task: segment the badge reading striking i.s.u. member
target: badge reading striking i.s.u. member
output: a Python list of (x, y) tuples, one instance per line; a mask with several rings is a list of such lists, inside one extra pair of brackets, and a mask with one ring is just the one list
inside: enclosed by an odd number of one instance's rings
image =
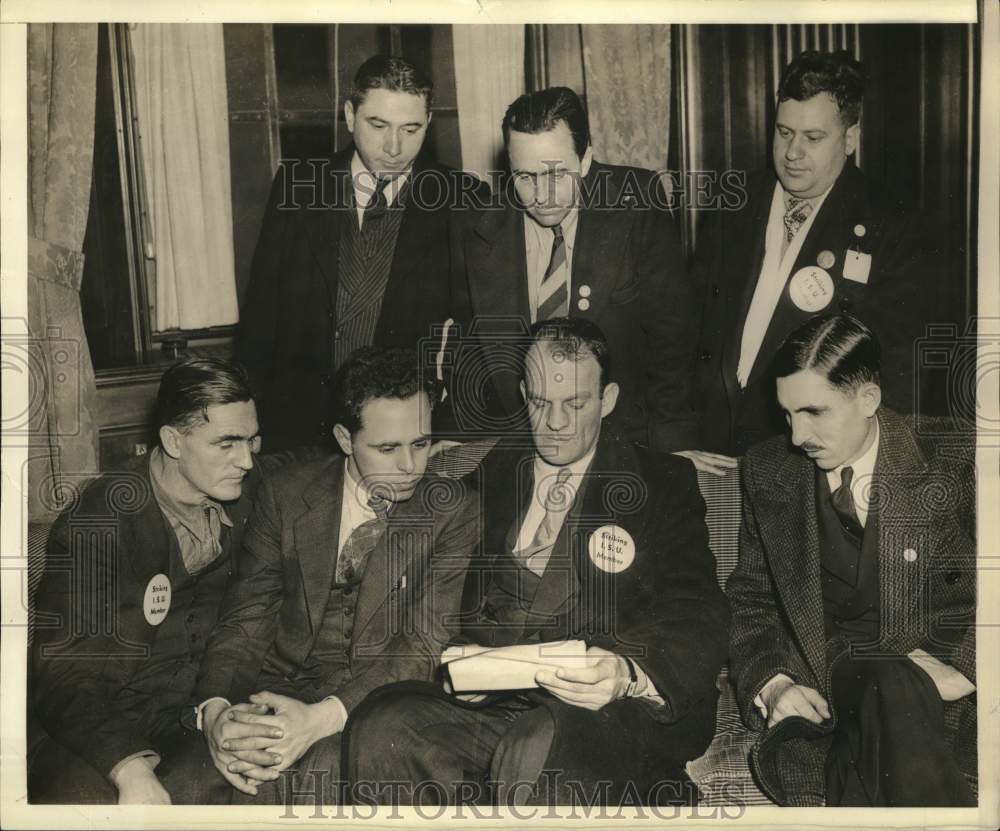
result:
[(817, 266), (809, 266), (801, 269), (794, 274), (789, 283), (789, 295), (793, 303), (800, 309), (807, 312), (817, 312), (828, 306), (834, 296), (834, 287), (832, 278), (824, 269)]
[(145, 592), (143, 602), (143, 610), (146, 621), (151, 625), (156, 626), (163, 622), (170, 608), (172, 591), (170, 580), (165, 574), (160, 573), (152, 577), (148, 583)]
[(628, 531), (618, 525), (605, 525), (596, 529), (590, 537), (588, 544), (590, 560), (601, 570), (610, 573), (618, 573), (627, 569), (635, 559), (635, 546), (633, 538)]

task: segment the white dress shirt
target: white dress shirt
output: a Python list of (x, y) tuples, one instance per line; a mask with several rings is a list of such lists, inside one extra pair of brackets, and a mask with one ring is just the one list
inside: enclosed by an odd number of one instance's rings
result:
[[(536, 322), (540, 288), (551, 259), (554, 236), (553, 229), (541, 225), (524, 212), (526, 259), (530, 313), (532, 322)], [(565, 262), (562, 267), (566, 274), (567, 295), (572, 303), (572, 260), (578, 221), (579, 208), (573, 207), (560, 224), (564, 237)]]
[(769, 325), (803, 243), (830, 190), (809, 201), (813, 209), (786, 247), (786, 228), (784, 222), (786, 207), (786, 194), (780, 182), (775, 183), (770, 212), (765, 234), (765, 253), (761, 269), (743, 328), (737, 374), (737, 379), (741, 389), (746, 386)]

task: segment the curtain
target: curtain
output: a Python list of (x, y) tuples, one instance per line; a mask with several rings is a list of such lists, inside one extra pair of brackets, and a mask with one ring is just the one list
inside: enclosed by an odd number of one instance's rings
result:
[(463, 168), (490, 182), (488, 171), (497, 170), (502, 149), (501, 123), (507, 107), (524, 92), (524, 25), (453, 25), (453, 43), (459, 128), (462, 152)]
[(86, 228), (91, 186), (96, 88), (97, 24), (29, 24), (27, 56), (28, 106), (28, 325), (29, 399), (28, 422), (31, 445), (28, 468), (29, 519), (44, 521), (53, 517), (70, 495), (66, 486), (71, 479), (98, 472), (98, 431), (95, 377), (84, 332), (79, 294), (83, 270), (82, 247)]
[(238, 319), (235, 277), (226, 83), (222, 24), (137, 24), (131, 34), (135, 62), (136, 98), (155, 263), (155, 285), (149, 295), (155, 298), (155, 330), (194, 329), (235, 323)]
[(606, 163), (638, 166), (660, 171), (666, 170), (669, 134), (670, 98), (670, 25), (582, 25), (584, 69), (589, 121), (595, 158)]

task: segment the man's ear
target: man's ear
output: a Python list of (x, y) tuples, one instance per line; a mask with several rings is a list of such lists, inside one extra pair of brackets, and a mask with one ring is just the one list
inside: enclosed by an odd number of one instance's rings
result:
[(619, 385), (614, 382), (609, 382), (605, 387), (602, 394), (601, 403), (601, 418), (605, 418), (612, 413), (616, 405), (620, 391)]
[(165, 425), (160, 427), (159, 434), (160, 442), (167, 455), (174, 459), (179, 458), (181, 454), (180, 441), (181, 433), (174, 427), (169, 425)]
[(334, 427), (333, 434), (339, 446), (345, 455), (349, 456), (353, 455), (353, 445), (350, 432), (342, 425), (338, 423)]
[(580, 172), (581, 178), (586, 176), (590, 169), (593, 159), (593, 150), (592, 145), (589, 144), (581, 160), (581, 168)]
[(878, 409), (881, 403), (881, 389), (877, 384), (869, 382), (865, 384), (859, 389), (858, 393), (861, 398), (862, 409), (865, 417), (870, 418), (874, 416)]
[(355, 121), (355, 110), (352, 102), (349, 99), (344, 102), (344, 115), (348, 131), (353, 134)]
[(846, 156), (852, 155), (856, 150), (858, 146), (860, 137), (860, 125), (858, 121), (856, 123), (847, 128), (845, 136), (845, 152)]

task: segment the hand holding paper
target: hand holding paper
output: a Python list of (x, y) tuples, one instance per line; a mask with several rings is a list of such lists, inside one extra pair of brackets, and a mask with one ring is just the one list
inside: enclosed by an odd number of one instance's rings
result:
[(536, 675), (542, 670), (554, 673), (560, 668), (579, 670), (593, 665), (597, 660), (589, 654), (584, 641), (575, 640), (538, 644), (523, 644), (505, 647), (459, 646), (447, 648), (442, 656), (442, 663), (448, 666), (453, 692), (513, 690), (537, 688)]

